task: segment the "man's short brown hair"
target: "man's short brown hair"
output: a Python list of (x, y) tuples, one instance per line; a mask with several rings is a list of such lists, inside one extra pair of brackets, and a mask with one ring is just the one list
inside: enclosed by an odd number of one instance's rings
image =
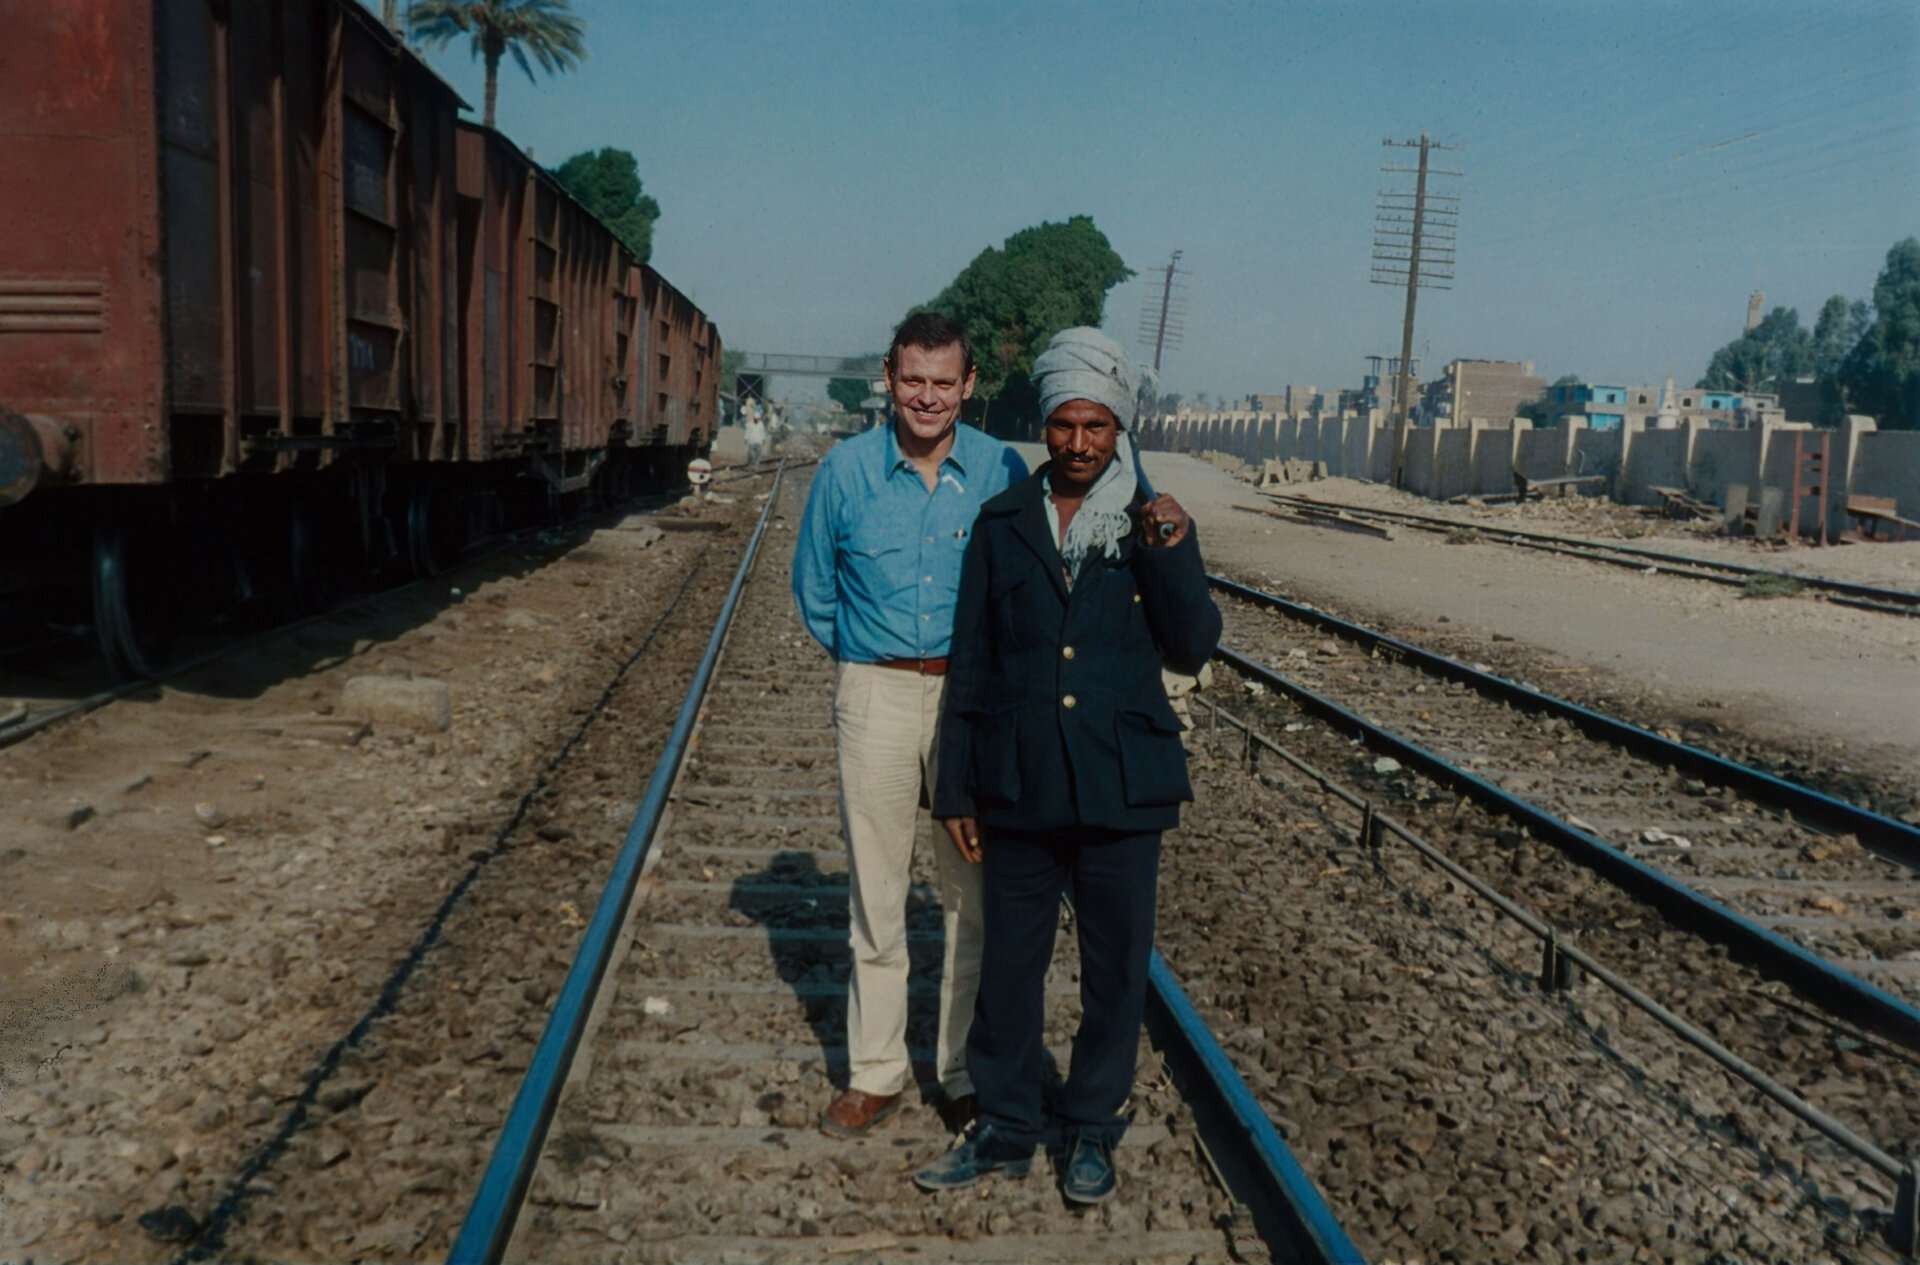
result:
[(885, 361), (890, 371), (898, 365), (900, 350), (908, 345), (931, 351), (958, 344), (963, 355), (962, 380), (971, 375), (975, 367), (974, 349), (965, 329), (960, 323), (938, 312), (922, 311), (910, 315), (896, 327)]

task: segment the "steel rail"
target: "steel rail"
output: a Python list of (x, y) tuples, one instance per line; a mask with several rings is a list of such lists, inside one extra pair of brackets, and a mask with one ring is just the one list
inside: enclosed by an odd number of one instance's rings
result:
[(1861, 844), (1909, 867), (1920, 869), (1920, 829), (1686, 744), (1522, 684), (1471, 667), (1452, 658), (1224, 577), (1209, 575), (1210, 582), (1222, 592), (1281, 611), (1362, 646), (1396, 657), (1435, 675), (1471, 686), (1502, 701), (1566, 720), (1590, 736), (1617, 745), (1634, 754), (1721, 784), (1757, 802), (1789, 810), (1795, 821), (1814, 823), (1833, 831), (1854, 833)]
[(1318, 786), (1362, 813), (1361, 842), (1377, 851), (1388, 833), (1398, 837), (1434, 866), (1482, 898), (1541, 940), (1545, 951), (1540, 985), (1550, 992), (1566, 985), (1561, 960), (1578, 967), (1792, 1114), (1897, 1183), (1894, 1241), (1913, 1242), (1917, 1232), (1913, 1222), (1920, 1203), (1920, 1174), (1911, 1160), (1903, 1162), (1829, 1115), (1577, 947), (1561, 941), (1555, 928), (1472, 873), (1397, 819), (1378, 811), (1374, 803), (1350, 791), (1213, 701), (1201, 697), (1213, 717), (1222, 718), (1245, 735), (1248, 758), (1257, 746), (1272, 752), (1312, 778)]
[(1658, 910), (1678, 926), (1727, 947), (1731, 955), (1787, 983), (1818, 1007), (1912, 1050), (1920, 1050), (1920, 1010), (1742, 916), (1658, 870), (1631, 857), (1534, 804), (1520, 798), (1241, 654), (1223, 647), (1214, 656), (1238, 672), (1288, 696), (1338, 729), (1357, 736), (1369, 749), (1390, 755), (1405, 765), (1530, 829), (1533, 835)]
[(693, 733), (701, 706), (778, 497), (785, 460), (774, 471), (774, 482), (677, 717), (523, 1079), (459, 1233), (447, 1258), (451, 1265), (499, 1262), (505, 1252), (591, 1011), (616, 949), (617, 941)]
[(1150, 955), (1147, 1027), (1194, 1112), (1198, 1129), (1219, 1144), (1208, 1150), (1230, 1192), (1250, 1210), (1256, 1231), (1274, 1252), (1275, 1259), (1331, 1265), (1363, 1265), (1365, 1259), (1285, 1143), (1156, 948)]
[(1262, 495), (1285, 504), (1300, 504), (1400, 522), (1427, 530), (1465, 529), (1497, 539), (1580, 551), (1583, 556), (1592, 556), (1591, 550), (1606, 551), (1680, 567), (1718, 569), (1748, 578), (1775, 578), (1789, 580), (1811, 589), (1839, 594), (1875, 609), (1920, 616), (1920, 593), (1874, 586), (1822, 576), (1804, 575), (1722, 561), (1696, 558), (1632, 545), (1602, 542), (1514, 528), (1464, 522), (1403, 511), (1377, 509), (1263, 491)]

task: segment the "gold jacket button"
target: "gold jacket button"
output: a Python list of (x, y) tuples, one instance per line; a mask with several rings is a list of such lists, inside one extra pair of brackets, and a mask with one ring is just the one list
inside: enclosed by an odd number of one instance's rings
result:
[(1075, 657), (1075, 651), (1073, 647), (1069, 645), (1063, 647), (1061, 652), (1064, 659), (1071, 660)]
[(1078, 704), (1075, 696), (1071, 694), (1066, 694), (1062, 700), (1062, 704), (1065, 708), (1072, 709)]
[(1136, 603), (1142, 602), (1142, 598), (1140, 594), (1136, 592), (1133, 596), (1132, 600)]

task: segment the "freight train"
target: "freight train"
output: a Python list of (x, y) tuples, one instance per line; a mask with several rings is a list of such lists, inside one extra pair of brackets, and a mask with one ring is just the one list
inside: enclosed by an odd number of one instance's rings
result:
[(479, 535), (574, 499), (624, 496), (647, 478), (665, 479), (710, 442), (718, 421), (722, 343), (716, 326), (501, 133), (460, 119), (461, 98), (356, 0), (0, 0), (0, 560), (0, 609), (18, 625), (57, 619), (61, 602), (94, 631), (109, 667), (125, 678), (152, 674), (178, 621), (233, 611), (265, 593), (311, 608), (371, 576), (433, 572)]

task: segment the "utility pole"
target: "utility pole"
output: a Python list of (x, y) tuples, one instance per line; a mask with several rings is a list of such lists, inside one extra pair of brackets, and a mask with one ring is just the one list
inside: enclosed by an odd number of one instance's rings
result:
[(1157, 375), (1161, 367), (1163, 349), (1170, 345), (1177, 350), (1183, 337), (1187, 298), (1175, 288), (1175, 276), (1179, 275), (1178, 262), (1184, 252), (1175, 249), (1163, 270), (1164, 278), (1162, 293), (1156, 306), (1153, 296), (1149, 293), (1144, 304), (1140, 320), (1139, 336), (1142, 343), (1150, 343), (1154, 350), (1153, 367)]
[(1429, 169), (1429, 151), (1461, 148), (1436, 144), (1424, 132), (1418, 141), (1382, 141), (1389, 148), (1419, 148), (1418, 168), (1382, 165), (1383, 175), (1416, 175), (1413, 192), (1383, 187), (1376, 209), (1371, 281), (1378, 284), (1406, 285), (1401, 353), (1394, 394), (1394, 423), (1390, 483), (1394, 488), (1402, 487), (1417, 293), (1420, 288), (1450, 289), (1453, 276), (1459, 196), (1428, 192), (1429, 175), (1460, 177), (1461, 172)]

